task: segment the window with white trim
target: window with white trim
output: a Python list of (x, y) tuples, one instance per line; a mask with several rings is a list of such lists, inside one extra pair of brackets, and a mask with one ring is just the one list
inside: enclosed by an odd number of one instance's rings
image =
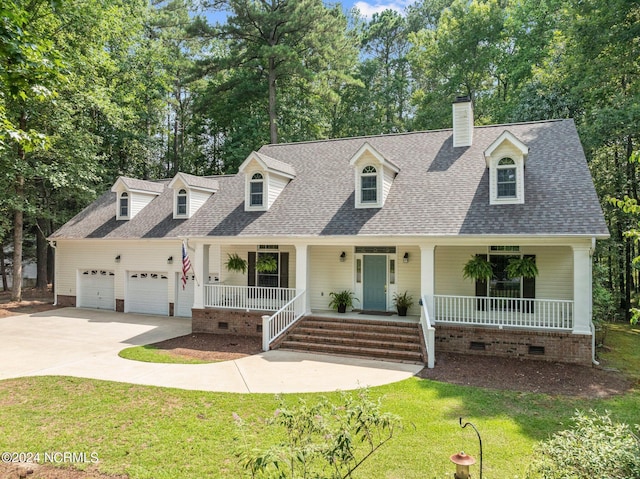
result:
[(251, 207), (259, 207), (264, 205), (264, 176), (260, 173), (254, 173), (251, 178), (250, 183), (250, 187), (249, 198)]
[(361, 203), (377, 203), (378, 200), (377, 195), (377, 171), (374, 166), (368, 165), (363, 168), (361, 175)]
[(496, 168), (497, 180), (496, 184), (497, 188), (497, 198), (517, 198), (517, 182), (516, 165), (514, 160), (510, 158), (503, 158), (499, 160)]
[(177, 194), (176, 199), (176, 216), (187, 216), (187, 191), (184, 189), (180, 189)]
[(119, 217), (122, 218), (127, 218), (129, 215), (129, 196), (127, 192), (123, 192), (120, 194), (119, 205)]

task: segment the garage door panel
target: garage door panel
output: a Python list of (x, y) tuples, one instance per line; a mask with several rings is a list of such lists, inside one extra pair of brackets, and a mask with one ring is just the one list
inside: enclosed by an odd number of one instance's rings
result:
[(125, 303), (127, 312), (132, 312), (148, 314), (169, 315), (168, 296), (168, 274), (156, 272), (129, 272), (127, 284), (127, 299)]
[(99, 309), (115, 310), (115, 284), (114, 280), (115, 276), (113, 271), (94, 269), (80, 270), (78, 290), (79, 291), (78, 302), (79, 307)]

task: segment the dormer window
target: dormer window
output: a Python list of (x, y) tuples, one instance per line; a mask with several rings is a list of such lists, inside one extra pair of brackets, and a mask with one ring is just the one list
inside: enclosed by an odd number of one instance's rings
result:
[(127, 192), (124, 192), (120, 194), (119, 203), (119, 217), (122, 218), (128, 218), (129, 214), (129, 197)]
[(361, 175), (361, 203), (377, 203), (378, 199), (377, 190), (377, 171), (375, 167), (370, 165), (368, 165), (363, 168)]
[(264, 187), (264, 176), (260, 173), (254, 173), (251, 178), (250, 185), (250, 207), (262, 207), (264, 203), (263, 199)]
[(516, 165), (513, 159), (509, 158), (503, 158), (499, 160), (496, 170), (497, 176), (497, 198), (517, 198), (517, 192)]
[(176, 199), (176, 216), (187, 216), (187, 191), (184, 189), (180, 189), (177, 194)]
[(528, 155), (529, 147), (508, 131), (504, 131), (484, 152), (486, 163), (489, 170), (489, 204), (494, 205), (521, 204), (525, 203), (525, 165)]

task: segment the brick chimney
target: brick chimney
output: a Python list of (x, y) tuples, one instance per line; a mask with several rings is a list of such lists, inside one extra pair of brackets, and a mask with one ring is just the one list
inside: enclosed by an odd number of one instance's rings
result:
[(471, 100), (468, 96), (461, 96), (456, 98), (453, 104), (453, 147), (466, 147), (471, 146), (473, 137), (474, 120), (473, 117), (473, 108)]

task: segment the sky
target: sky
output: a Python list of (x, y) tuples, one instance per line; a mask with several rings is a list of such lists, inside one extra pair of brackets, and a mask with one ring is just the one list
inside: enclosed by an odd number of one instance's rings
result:
[[(352, 0), (337, 0), (335, 1), (329, 0), (325, 3), (330, 4), (341, 3), (345, 12), (349, 11), (354, 7), (358, 8), (360, 12), (365, 18), (370, 19), (374, 13), (379, 13), (387, 9), (394, 10), (402, 14), (407, 6), (415, 2), (415, 0), (390, 0), (366, 1), (360, 0), (356, 1)], [(222, 12), (209, 12), (204, 15), (210, 23), (223, 22), (226, 18), (226, 14)]]

